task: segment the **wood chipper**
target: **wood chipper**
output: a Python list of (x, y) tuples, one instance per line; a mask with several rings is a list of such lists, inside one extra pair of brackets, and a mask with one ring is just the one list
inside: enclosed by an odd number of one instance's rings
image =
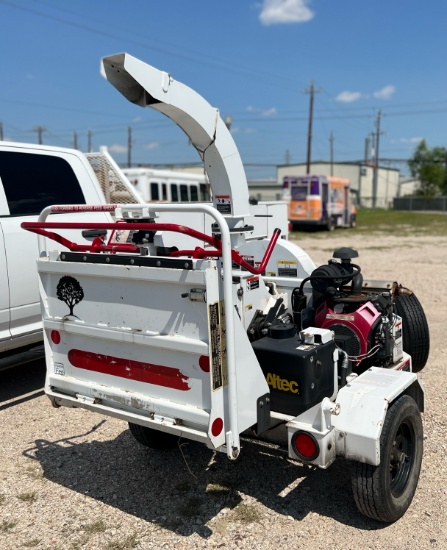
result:
[[(103, 74), (130, 102), (162, 112), (183, 129), (203, 160), (213, 192), (211, 204), (60, 205), (44, 209), (38, 222), (22, 224), (25, 229), (38, 233), (41, 253), (38, 260), (47, 363), (46, 392), (54, 406), (79, 407), (125, 420), (137, 441), (156, 450), (175, 447), (181, 438), (196, 440), (236, 460), (245, 438), (264, 443), (273, 430), (282, 431), (284, 448), (291, 459), (326, 469), (340, 456), (352, 462), (352, 484), (356, 504), (364, 514), (387, 523), (404, 515), (416, 491), (423, 453), (421, 412), (424, 408), (424, 391), (416, 373), (427, 363), (429, 334), (425, 315), (415, 294), (394, 281), (366, 280), (354, 260), (359, 254), (349, 247), (336, 250), (327, 265), (317, 267), (300, 247), (280, 237), (280, 231), (253, 238), (253, 226), (248, 224), (249, 200), (246, 178), (236, 145), (218, 112), (193, 90), (126, 53), (103, 58)], [(112, 211), (111, 222), (70, 223), (45, 221), (50, 212)], [(66, 231), (81, 230), (85, 238), (75, 243)]]

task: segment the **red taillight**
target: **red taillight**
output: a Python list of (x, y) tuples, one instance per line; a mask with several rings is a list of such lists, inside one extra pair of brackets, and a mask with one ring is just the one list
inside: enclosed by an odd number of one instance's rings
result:
[(56, 330), (52, 330), (50, 335), (51, 339), (54, 344), (59, 344), (61, 340), (61, 338), (60, 333)]
[(214, 437), (216, 437), (222, 432), (223, 426), (224, 425), (223, 422), (222, 418), (217, 417), (213, 422), (211, 428), (211, 432)]
[(292, 222), (289, 221), (288, 224), (288, 230), (289, 232), (293, 231), (293, 226)]
[(210, 365), (209, 356), (205, 356), (203, 355), (199, 357), (199, 366), (203, 372), (208, 372), (210, 371)]
[(318, 456), (320, 451), (318, 443), (314, 436), (312, 434), (302, 431), (298, 431), (293, 434), (291, 441), (291, 445), (295, 453), (301, 460), (306, 461), (311, 461), (315, 460)]

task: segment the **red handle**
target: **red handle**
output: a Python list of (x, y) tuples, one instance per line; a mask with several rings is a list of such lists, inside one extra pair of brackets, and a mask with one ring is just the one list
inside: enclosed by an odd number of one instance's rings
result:
[[(101, 222), (97, 223), (87, 222), (22, 222), (21, 228), (49, 238), (73, 251), (83, 252), (87, 251), (96, 252), (120, 252), (135, 253), (140, 251), (137, 246), (129, 244), (99, 244), (97, 239), (90, 245), (78, 244), (48, 229), (103, 229), (120, 230), (125, 228), (126, 230), (169, 231), (181, 233), (203, 241), (215, 247), (214, 251), (198, 248), (194, 250), (184, 250), (173, 252), (170, 256), (191, 256), (195, 258), (216, 257), (222, 257), (221, 240), (180, 224), (156, 223), (143, 223)], [(276, 228), (273, 234), (260, 265), (256, 268), (245, 261), (238, 251), (231, 250), (232, 260), (246, 270), (254, 274), (262, 274), (271, 256), (274, 247), (282, 230)]]

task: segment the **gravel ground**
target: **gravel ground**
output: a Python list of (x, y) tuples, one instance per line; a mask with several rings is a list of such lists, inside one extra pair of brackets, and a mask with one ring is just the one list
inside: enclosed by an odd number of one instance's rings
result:
[(446, 364), (447, 341), (445, 329), (447, 303), (445, 267), (447, 263), (447, 237), (346, 236), (341, 229), (321, 240), (307, 236), (299, 242), (317, 264), (326, 263), (338, 246), (354, 246), (360, 253), (358, 261), (366, 278), (395, 279), (415, 291), (427, 314), (431, 335), (430, 359), (421, 376), (426, 388), (427, 408), (424, 418), (425, 446), (421, 477), (414, 501), (404, 517), (392, 525), (379, 524), (360, 515), (351, 496), (348, 464), (340, 459), (326, 471), (312, 469), (290, 461), (279, 452), (245, 443), (239, 461), (232, 463), (223, 455), (214, 453), (199, 444), (186, 442), (173, 452), (165, 453), (151, 451), (137, 444), (124, 423), (83, 410), (53, 409), (43, 391), (44, 365), (38, 362), (0, 373), (0, 430), (2, 445), (0, 457), (0, 548), (5, 550), (22, 548), (63, 549), (241, 548), (384, 549), (447, 549), (447, 520)]

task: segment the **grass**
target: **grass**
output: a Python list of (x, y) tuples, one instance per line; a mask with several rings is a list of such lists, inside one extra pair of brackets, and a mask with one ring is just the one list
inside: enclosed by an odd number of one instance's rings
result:
[(15, 522), (10, 522), (5, 520), (4, 519), (2, 523), (0, 523), (0, 532), (7, 532), (14, 528), (15, 527), (17, 523)]
[(242, 503), (234, 508), (232, 516), (236, 520), (242, 523), (248, 524), (258, 522), (261, 520), (261, 514), (259, 510), (253, 505), (252, 505)]
[[(447, 235), (447, 214), (440, 213), (403, 211), (379, 209), (359, 209), (357, 216), (357, 227), (354, 229), (343, 229), (343, 232), (349, 233), (368, 234), (388, 234), (392, 233), (399, 236), (411, 236), (416, 235), (425, 236), (443, 236)], [(296, 237), (305, 236), (313, 236), (320, 239), (328, 237), (328, 231), (295, 231), (291, 234)], [(336, 230), (334, 234), (338, 234), (340, 230)]]
[(28, 548), (32, 548), (37, 546), (41, 543), (40, 539), (33, 539), (29, 541), (22, 544), (23, 547)]
[(105, 522), (101, 519), (89, 524), (84, 525), (82, 529), (85, 532), (91, 534), (95, 534), (104, 532), (107, 530), (107, 526)]
[(136, 534), (131, 534), (122, 539), (109, 541), (105, 547), (109, 550), (130, 550), (137, 547), (139, 545), (139, 541)]
[(35, 492), (27, 492), (18, 495), (18, 499), (19, 499), (24, 502), (34, 502), (36, 499), (37, 501), (37, 493)]

